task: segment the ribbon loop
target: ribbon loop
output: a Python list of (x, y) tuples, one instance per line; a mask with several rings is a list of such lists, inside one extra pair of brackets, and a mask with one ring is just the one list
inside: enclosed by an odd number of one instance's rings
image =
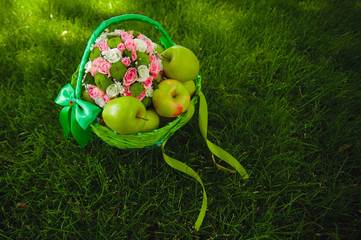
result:
[(248, 179), (249, 177), (248, 173), (246, 171), (240, 163), (230, 154), (224, 150), (207, 139), (208, 117), (208, 112), (207, 103), (204, 94), (200, 91), (199, 90), (195, 92), (199, 97), (200, 98), (199, 105), (199, 127), (202, 135), (205, 140), (208, 147), (211, 152), (219, 158), (223, 160), (233, 167), (241, 176), (244, 179)]
[(74, 104), (75, 110), (76, 108), (75, 114), (75, 118), (76, 118), (79, 125), (85, 130), (89, 127), (89, 126), (96, 118), (101, 111), (101, 109), (95, 105), (81, 99), (74, 99), (76, 104)]
[(75, 95), (74, 87), (70, 84), (67, 84), (61, 89), (56, 99), (55, 98), (55, 103), (56, 103), (61, 106), (66, 107), (64, 106), (69, 106), (69, 102), (73, 99), (74, 99)]

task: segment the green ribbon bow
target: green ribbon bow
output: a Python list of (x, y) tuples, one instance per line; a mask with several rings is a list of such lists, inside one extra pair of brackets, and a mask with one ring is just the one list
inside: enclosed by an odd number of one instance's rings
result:
[(89, 125), (93, 122), (101, 111), (101, 109), (95, 105), (81, 99), (75, 97), (75, 88), (70, 84), (68, 84), (62, 88), (54, 102), (63, 107), (59, 115), (59, 121), (67, 139), (71, 131), (74, 138), (78, 144), (82, 147), (86, 145), (93, 135), (89, 129), (88, 130)]

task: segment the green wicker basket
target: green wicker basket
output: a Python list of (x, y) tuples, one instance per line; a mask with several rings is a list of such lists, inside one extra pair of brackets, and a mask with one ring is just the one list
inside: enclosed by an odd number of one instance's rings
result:
[[(92, 34), (88, 42), (80, 64), (72, 77), (72, 84), (67, 84), (60, 92), (54, 102), (63, 107), (59, 115), (59, 120), (66, 137), (71, 133), (79, 145), (83, 147), (87, 144), (90, 138), (95, 134), (105, 142), (110, 145), (123, 149), (133, 149), (150, 148), (156, 146), (161, 146), (163, 157), (166, 163), (173, 168), (182, 172), (192, 177), (201, 184), (203, 192), (203, 200), (201, 209), (195, 224), (195, 229), (198, 230), (203, 222), (207, 208), (207, 197), (204, 185), (198, 174), (191, 168), (182, 162), (175, 159), (167, 155), (165, 151), (165, 146), (167, 139), (188, 122), (192, 117), (195, 111), (195, 104), (199, 103), (199, 126), (201, 134), (205, 141), (211, 153), (221, 159), (231, 166), (241, 175), (242, 179), (247, 179), (248, 175), (242, 165), (232, 156), (227, 152), (207, 139), (208, 117), (208, 112), (206, 99), (201, 90), (201, 76), (197, 76), (195, 80), (196, 92), (187, 111), (165, 126), (150, 132), (127, 135), (118, 134), (107, 127), (101, 125), (95, 120), (102, 110), (93, 104), (82, 100), (82, 80), (85, 70), (84, 68), (89, 58), (91, 46), (105, 29), (112, 25), (127, 21), (133, 20), (143, 22), (154, 26), (161, 33), (160, 42), (166, 49), (175, 45), (167, 33), (159, 23), (147, 17), (133, 14), (114, 17), (101, 23), (99, 27)], [(229, 170), (228, 168), (222, 167), (216, 164), (218, 168)]]
[[(118, 134), (110, 129), (95, 122), (90, 125), (91, 128), (94, 133), (105, 142), (110, 145), (123, 149), (149, 148), (155, 146), (160, 146), (168, 138), (173, 135), (176, 131), (187, 123), (191, 118), (194, 112), (194, 106), (197, 102), (199, 96), (195, 95), (191, 100), (191, 106), (188, 111), (179, 116), (173, 121), (168, 123), (168, 125), (150, 132), (143, 133), (139, 133), (132, 135), (126, 135)], [(159, 23), (147, 17), (133, 14), (128, 14), (115, 17), (105, 21), (94, 31), (89, 40), (82, 59), (78, 69), (73, 76), (77, 80), (76, 89), (76, 96), (80, 98), (82, 79), (84, 72), (84, 67), (88, 60), (90, 52), (90, 47), (105, 29), (112, 25), (115, 25), (125, 21), (129, 21), (134, 20), (143, 22), (154, 26), (162, 35), (159, 40), (165, 49), (177, 44), (175, 44), (171, 39), (168, 34)], [(201, 90), (201, 78), (199, 75), (195, 80), (196, 90)]]

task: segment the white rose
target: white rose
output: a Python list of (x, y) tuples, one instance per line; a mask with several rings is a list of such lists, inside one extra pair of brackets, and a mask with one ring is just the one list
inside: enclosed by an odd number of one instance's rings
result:
[(151, 44), (154, 51), (157, 47), (157, 44), (153, 42), (151, 42)]
[(157, 58), (157, 60), (156, 60), (160, 65), (160, 71), (163, 71), (163, 67), (162, 60)]
[(105, 104), (106, 104), (103, 99), (103, 97), (96, 97), (95, 100), (95, 102), (99, 107), (104, 108)]
[(96, 39), (95, 43), (98, 43), (103, 41), (107, 39), (107, 33), (103, 33)]
[(121, 82), (115, 81), (115, 83), (118, 89), (119, 89), (119, 93), (122, 94), (125, 92), (124, 86), (123, 86)]
[(153, 95), (153, 88), (149, 88), (151, 89), (148, 89), (145, 91), (146, 95), (146, 97), (152, 97)]
[(145, 52), (147, 48), (147, 46), (146, 42), (140, 39), (136, 39), (138, 38), (134, 39), (134, 43), (136, 44), (136, 49), (140, 52)]
[(111, 98), (115, 97), (120, 94), (120, 90), (117, 85), (118, 84), (112, 84), (108, 86), (106, 90), (106, 94)]
[(110, 49), (106, 51), (102, 51), (102, 55), (105, 57), (103, 58), (109, 62), (114, 63), (118, 61), (122, 58), (122, 55), (121, 51), (116, 48), (112, 48), (114, 49)]
[(139, 82), (143, 82), (147, 80), (149, 78), (145, 77), (138, 77), (137, 80)]
[(88, 61), (85, 66), (85, 73), (87, 73), (91, 70), (92, 66), (92, 62), (90, 61)]
[(140, 65), (137, 69), (138, 73), (141, 78), (148, 78), (149, 76), (149, 71), (148, 67), (144, 65)]
[(116, 29), (115, 31), (114, 29), (114, 35), (119, 36), (121, 36), (121, 33), (125, 31)]

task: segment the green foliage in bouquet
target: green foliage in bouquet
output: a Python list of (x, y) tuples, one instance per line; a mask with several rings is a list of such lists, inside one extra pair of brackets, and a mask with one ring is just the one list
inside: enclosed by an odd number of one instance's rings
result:
[(140, 65), (138, 66), (143, 65), (148, 66), (150, 64), (150, 60), (148, 55), (142, 52), (140, 52), (139, 54), (138, 52), (137, 59), (137, 65)]
[(141, 83), (140, 82), (136, 82), (138, 83), (134, 83), (130, 88), (130, 91), (133, 96), (137, 97), (141, 95), (141, 94), (144, 90), (144, 88), (143, 88)]
[(95, 79), (90, 73), (86, 73), (84, 80), (83, 79), (84, 84), (96, 85), (95, 80)]
[(95, 48), (91, 51), (90, 56), (90, 60), (93, 61), (94, 61), (94, 59), (98, 58), (101, 54), (101, 52), (99, 48)]
[(113, 83), (113, 81), (105, 75), (100, 73), (96, 74), (94, 78), (96, 86), (100, 89), (104, 91), (108, 88), (107, 87)]
[(108, 41), (108, 46), (112, 48), (116, 48), (120, 43), (122, 43), (121, 39), (115, 36), (111, 37)]
[(152, 98), (150, 97), (146, 97), (142, 99), (142, 102), (147, 109), (150, 105), (151, 107), (152, 102)]
[(125, 74), (127, 70), (127, 67), (123, 64), (120, 62), (115, 62), (117, 63), (113, 63), (110, 69), (110, 73), (114, 80), (119, 81), (121, 81)]

